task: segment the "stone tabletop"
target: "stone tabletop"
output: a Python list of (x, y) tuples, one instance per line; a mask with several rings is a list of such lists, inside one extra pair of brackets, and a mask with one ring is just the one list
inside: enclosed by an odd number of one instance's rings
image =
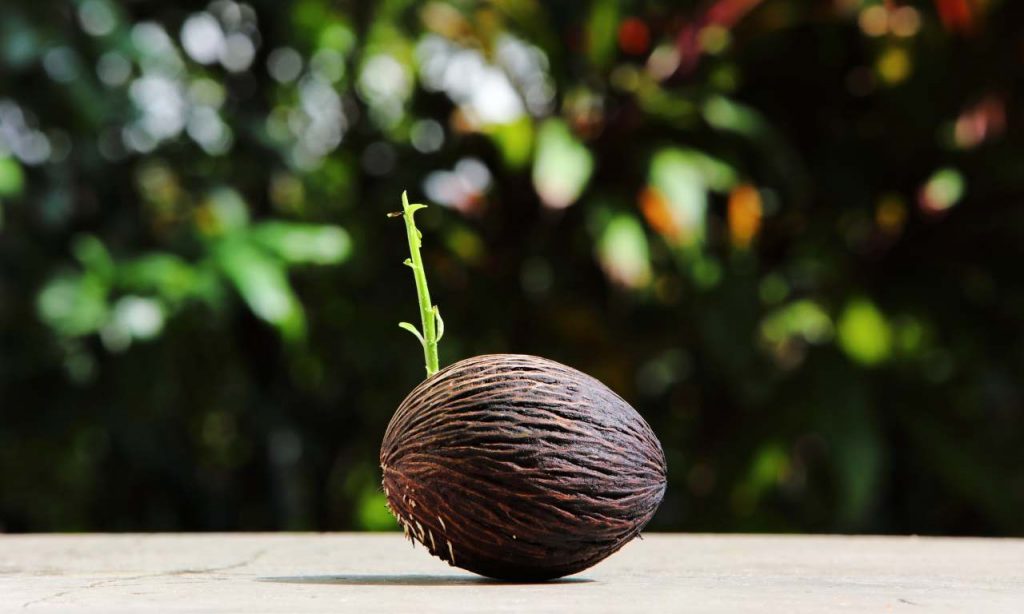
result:
[(0, 611), (119, 612), (458, 612), (829, 612), (1024, 612), (1024, 540), (893, 537), (691, 535), (650, 534), (590, 570), (561, 581), (533, 584), (500, 583), (451, 568), (395, 534), (230, 534), (87, 535), (0, 535)]

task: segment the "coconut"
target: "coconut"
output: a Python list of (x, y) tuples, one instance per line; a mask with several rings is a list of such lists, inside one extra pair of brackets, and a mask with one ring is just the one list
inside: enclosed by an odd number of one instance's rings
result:
[(599, 381), (571, 367), (536, 356), (499, 354), (478, 356), (457, 362), (428, 377), (406, 397), (389, 423), (380, 453), (384, 490), (389, 507), (409, 536), (449, 564), (489, 577), (513, 580), (544, 580), (577, 573), (601, 561), (637, 536), (654, 514), (665, 492), (667, 470), (663, 449), (648, 423), (624, 400)]

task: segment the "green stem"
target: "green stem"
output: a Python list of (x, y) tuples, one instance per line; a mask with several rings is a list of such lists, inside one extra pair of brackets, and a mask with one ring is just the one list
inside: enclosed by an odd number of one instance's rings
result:
[(438, 371), (439, 365), (437, 347), (439, 339), (438, 328), (440, 317), (437, 307), (432, 305), (425, 272), (420, 251), (422, 235), (415, 226), (414, 215), (417, 210), (427, 207), (421, 204), (410, 204), (406, 192), (402, 193), (403, 208), (402, 215), (405, 222), (411, 258), (404, 262), (413, 269), (419, 305), (422, 329), (422, 336), (413, 326), (403, 322), (399, 325), (417, 335), (423, 347), (427, 376), (431, 376)]

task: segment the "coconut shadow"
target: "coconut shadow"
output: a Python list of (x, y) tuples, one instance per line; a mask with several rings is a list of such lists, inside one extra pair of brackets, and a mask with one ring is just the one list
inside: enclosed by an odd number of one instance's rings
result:
[(401, 575), (379, 574), (344, 574), (340, 575), (326, 575), (266, 577), (257, 578), (256, 581), (262, 582), (296, 584), (319, 584), (353, 586), (449, 586), (466, 585), (481, 586), (492, 585), (497, 586), (520, 585), (553, 585), (585, 583), (594, 582), (586, 578), (565, 578), (543, 581), (511, 581), (472, 576), (409, 574)]

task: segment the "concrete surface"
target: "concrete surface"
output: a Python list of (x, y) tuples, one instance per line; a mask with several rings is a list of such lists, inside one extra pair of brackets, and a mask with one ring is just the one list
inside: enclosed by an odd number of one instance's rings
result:
[(78, 535), (0, 536), (0, 611), (121, 612), (430, 612), (707, 612), (991, 612), (1024, 613), (1024, 540), (923, 538), (675, 535), (653, 534), (633, 543), (598, 566), (564, 581), (539, 584), (502, 584), (449, 567), (395, 534), (166, 535)]

